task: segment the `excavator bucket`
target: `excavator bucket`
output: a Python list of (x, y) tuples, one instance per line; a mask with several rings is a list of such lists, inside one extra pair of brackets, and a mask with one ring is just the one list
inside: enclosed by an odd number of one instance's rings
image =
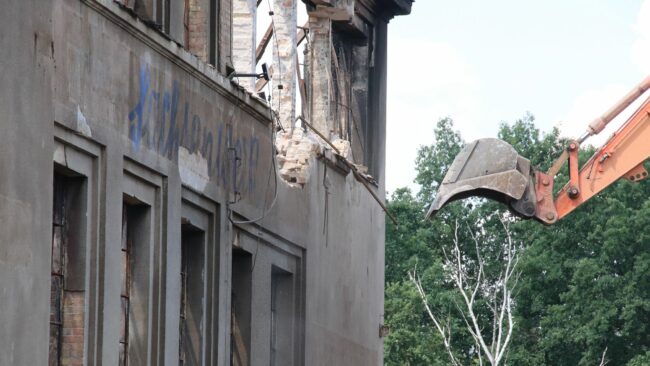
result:
[(529, 218), (535, 215), (536, 207), (534, 175), (531, 170), (530, 161), (520, 156), (512, 146), (501, 140), (493, 138), (483, 138), (466, 145), (456, 157), (441, 184), (434, 200), (427, 214), (427, 218), (433, 216), (446, 204), (456, 200), (473, 196), (493, 199), (510, 205), (513, 212), (521, 216)]

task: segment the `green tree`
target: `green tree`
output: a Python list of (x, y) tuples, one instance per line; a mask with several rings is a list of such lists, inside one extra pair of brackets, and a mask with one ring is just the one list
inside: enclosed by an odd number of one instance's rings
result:
[[(533, 221), (518, 220), (511, 225), (512, 234), (525, 246), (519, 265), (521, 275), (516, 296), (516, 328), (508, 359), (509, 365), (597, 365), (605, 349), (608, 364), (634, 366), (650, 364), (650, 224), (650, 183), (620, 181), (553, 226), (545, 226)], [(479, 223), (489, 247), (503, 239), (498, 220), (505, 207), (494, 202), (474, 199), (450, 204), (433, 221), (423, 222), (422, 217), (440, 182), (463, 143), (460, 134), (453, 129), (453, 122), (447, 118), (436, 124), (434, 144), (420, 148), (417, 160), (417, 182), (421, 188), (415, 195), (407, 190), (396, 191), (388, 201), (389, 208), (399, 216), (400, 228), (387, 224), (386, 253), (386, 321), (392, 330), (386, 341), (386, 365), (445, 365), (449, 363), (439, 335), (435, 334), (413, 287), (407, 281), (407, 271), (417, 265), (432, 306), (450, 319), (451, 328), (460, 344), (456, 351), (463, 364), (471, 364), (472, 343), (455, 311), (456, 293), (443, 279), (442, 248), (450, 241), (454, 223)], [(533, 165), (545, 171), (560, 153), (565, 143), (556, 129), (546, 134), (538, 131), (530, 114), (513, 123), (500, 125), (499, 137), (513, 145), (520, 154), (530, 159)], [(569, 179), (564, 169), (555, 179), (558, 188)], [(488, 254), (485, 260), (498, 268), (498, 253)], [(592, 153), (592, 148), (580, 153), (583, 161)], [(465, 235), (460, 241), (468, 242)]]
[(453, 129), (453, 121), (449, 118), (444, 118), (437, 122), (434, 132), (434, 143), (427, 146), (421, 146), (418, 151), (416, 159), (416, 168), (417, 174), (414, 182), (421, 186), (417, 196), (421, 203), (427, 204), (432, 201), (434, 194), (452, 163), (455, 157), (460, 151), (464, 144), (459, 132)]

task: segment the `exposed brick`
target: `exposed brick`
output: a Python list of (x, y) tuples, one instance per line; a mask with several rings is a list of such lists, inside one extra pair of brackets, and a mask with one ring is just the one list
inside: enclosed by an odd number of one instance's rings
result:
[[(257, 10), (255, 1), (243, 0), (233, 0), (232, 7), (232, 60), (233, 66), (238, 73), (253, 73), (255, 69), (255, 51), (256, 47), (254, 29), (255, 31), (256, 13)], [(252, 78), (244, 78), (239, 81), (244, 87), (250, 91), (254, 91), (255, 80)]]
[(209, 47), (209, 28), (208, 19), (209, 3), (205, 0), (189, 0), (188, 17), (186, 27), (186, 46), (189, 51), (204, 61), (208, 61), (207, 59)]
[(276, 146), (278, 153), (277, 160), (280, 174), (284, 181), (291, 186), (301, 187), (308, 181), (310, 170), (310, 161), (322, 152), (322, 148), (317, 136), (310, 132), (306, 133), (301, 129), (297, 128), (292, 132), (288, 131), (278, 133), (276, 140)]
[[(272, 74), (273, 84), (272, 95), (273, 107), (278, 113), (280, 122), (285, 130), (290, 130), (295, 120), (295, 110), (296, 92), (295, 88), (296, 70), (296, 45), (297, 23), (297, 8), (295, 0), (273, 0), (273, 7), (275, 12), (274, 19), (275, 40), (273, 43), (273, 62), (274, 66)], [(277, 88), (281, 83), (282, 89)]]
[(311, 101), (311, 123), (319, 132), (325, 136), (330, 137), (331, 127), (330, 125), (331, 121), (330, 110), (331, 90), (330, 86), (331, 78), (331, 20), (327, 18), (310, 17), (309, 25), (310, 27), (310, 47)]
[(83, 292), (72, 292), (66, 291), (64, 295), (63, 304), (63, 320), (61, 358), (61, 365), (66, 366), (75, 366), (83, 364), (84, 341), (84, 320), (85, 298)]

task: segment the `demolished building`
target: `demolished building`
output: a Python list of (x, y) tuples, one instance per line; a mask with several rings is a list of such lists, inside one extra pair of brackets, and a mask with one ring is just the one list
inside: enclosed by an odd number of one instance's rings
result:
[(412, 0), (20, 0), (4, 5), (0, 25), (0, 127), (0, 365), (382, 365), (384, 242), (384, 180), (387, 25), (392, 17), (410, 13)]

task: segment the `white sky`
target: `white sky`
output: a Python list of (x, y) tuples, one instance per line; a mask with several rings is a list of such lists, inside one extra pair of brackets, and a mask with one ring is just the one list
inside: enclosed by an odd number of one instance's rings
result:
[[(482, 137), (496, 136), (501, 121), (512, 122), (529, 112), (535, 116), (537, 126), (544, 132), (558, 125), (565, 136), (576, 137), (582, 133), (590, 121), (601, 114), (650, 72), (650, 0), (551, 0), (541, 1), (499, 0), (490, 1), (478, 0), (450, 1), (416, 0), (411, 15), (393, 19), (389, 25), (388, 82), (387, 170), (386, 185), (389, 192), (406, 185), (416, 189), (414, 163), (418, 146), (432, 144), (434, 124), (441, 118), (450, 116), (466, 141)], [(590, 143), (599, 144), (616, 126), (616, 120), (611, 127)]]

